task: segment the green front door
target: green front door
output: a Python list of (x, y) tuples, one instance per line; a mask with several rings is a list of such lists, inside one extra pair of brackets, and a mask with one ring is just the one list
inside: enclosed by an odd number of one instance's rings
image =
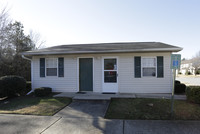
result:
[(79, 87), (80, 91), (93, 91), (93, 59), (91, 58), (80, 58), (79, 61)]

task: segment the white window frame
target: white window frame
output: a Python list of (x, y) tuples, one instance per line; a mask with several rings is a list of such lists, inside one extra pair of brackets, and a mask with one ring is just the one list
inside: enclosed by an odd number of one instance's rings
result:
[[(101, 60), (102, 64), (102, 92), (117, 92), (115, 93), (119, 92), (119, 81), (118, 77), (120, 65), (119, 64), (119, 57), (117, 56), (102, 56), (102, 62)], [(113, 70), (111, 71), (116, 71), (117, 73), (117, 82), (115, 83), (104, 83), (104, 71), (110, 71), (108, 70), (104, 70), (104, 59), (116, 59), (117, 66), (117, 70)]]
[[(156, 78), (157, 76), (157, 61), (157, 57), (153, 56), (154, 57), (141, 57), (141, 77), (144, 77), (147, 78), (145, 77), (149, 78), (147, 77), (152, 78)], [(143, 76), (143, 68), (149, 68), (147, 67), (143, 67), (143, 60), (146, 58), (154, 58), (155, 59), (155, 73), (156, 75), (154, 76)], [(154, 68), (154, 67), (148, 67), (150, 68)]]
[[(117, 82), (115, 83), (118, 83), (118, 57), (103, 57), (103, 62), (102, 60), (103, 64), (102, 63), (103, 70), (102, 74), (103, 78), (103, 83), (105, 83), (104, 80), (104, 73), (105, 71), (109, 71), (114, 72), (115, 70), (117, 77), (116, 75), (117, 79), (116, 78)], [(116, 59), (116, 63), (117, 69), (109, 70), (105, 70), (104, 67), (104, 60), (106, 60), (107, 59)]]
[[(49, 58), (45, 58), (45, 76), (50, 77), (55, 77), (56, 76), (57, 78), (58, 74), (58, 58), (52, 57), (47, 57)], [(56, 65), (57, 70), (57, 74), (54, 76), (48, 76), (47, 73), (47, 59), (55, 59), (57, 63), (57, 67)]]

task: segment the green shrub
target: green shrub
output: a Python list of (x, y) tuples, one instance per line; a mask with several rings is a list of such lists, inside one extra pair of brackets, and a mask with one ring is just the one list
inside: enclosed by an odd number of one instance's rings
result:
[(175, 80), (175, 91), (174, 91), (176, 94), (185, 93), (186, 87), (186, 85), (177, 80)]
[(40, 97), (47, 96), (52, 93), (52, 88), (46, 87), (42, 87), (40, 88), (36, 88), (34, 91), (35, 96)]
[(24, 91), (26, 88), (26, 81), (23, 77), (17, 76), (3, 76), (5, 77), (1, 77), (0, 80), (0, 91), (1, 97), (12, 97), (17, 95), (21, 95)]
[(21, 95), (25, 95), (31, 91), (32, 90), (31, 85), (31, 81), (27, 81), (26, 84), (26, 88), (21, 94)]
[(4, 95), (3, 82), (0, 77), (0, 98), (5, 97)]
[(192, 73), (191, 72), (187, 70), (185, 74), (186, 75), (191, 75)]
[(187, 99), (188, 101), (200, 104), (200, 86), (190, 86), (188, 87), (187, 88), (186, 93)]
[(175, 86), (175, 92), (176, 94), (185, 93), (186, 87), (186, 85), (182, 83), (176, 83)]
[(195, 71), (195, 74), (200, 74), (200, 70), (196, 70), (198, 71)]
[(181, 82), (177, 80), (175, 80), (175, 84), (181, 84)]

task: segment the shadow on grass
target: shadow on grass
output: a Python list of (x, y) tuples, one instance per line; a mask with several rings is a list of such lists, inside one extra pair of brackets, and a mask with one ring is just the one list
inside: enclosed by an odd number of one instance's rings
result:
[(171, 118), (171, 100), (163, 99), (142, 98), (137, 98), (135, 99), (111, 99), (111, 102), (105, 116), (105, 118), (110, 119), (124, 119), (143, 120), (168, 120), (172, 119), (179, 120), (200, 120), (200, 106), (197, 104), (190, 103), (186, 101), (182, 100), (175, 100), (174, 107), (174, 116), (175, 117)]
[(60, 110), (71, 103), (71, 98), (57, 97), (58, 98), (51, 97), (55, 94), (52, 94), (46, 97), (34, 97), (33, 95), (16, 97), (14, 98), (5, 99), (0, 101), (0, 113), (8, 113), (20, 114), (24, 114), (43, 115), (53, 115)]

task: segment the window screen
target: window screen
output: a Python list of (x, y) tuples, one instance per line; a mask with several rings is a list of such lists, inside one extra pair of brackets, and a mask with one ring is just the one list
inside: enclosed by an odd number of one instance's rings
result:
[(49, 76), (57, 76), (57, 64), (58, 66), (57, 59), (55, 58), (47, 58), (46, 61), (46, 75)]
[(143, 76), (150, 76), (155, 77), (156, 75), (156, 58), (143, 58), (142, 61), (142, 66)]

